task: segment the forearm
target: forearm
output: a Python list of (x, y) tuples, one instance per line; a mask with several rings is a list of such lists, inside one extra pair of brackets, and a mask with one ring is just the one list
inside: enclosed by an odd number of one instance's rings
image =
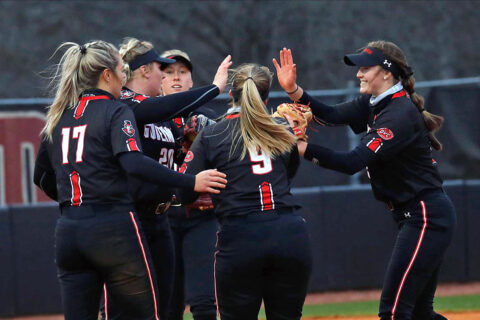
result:
[(352, 175), (366, 167), (368, 163), (375, 160), (375, 156), (373, 152), (364, 151), (360, 146), (349, 152), (339, 152), (318, 145), (308, 144), (308, 145), (305, 151), (304, 158), (311, 161), (317, 165), (347, 174)]
[(195, 175), (184, 174), (171, 170), (165, 167), (152, 159), (145, 156), (141, 153), (137, 152), (127, 152), (121, 154), (119, 157), (120, 164), (127, 174), (140, 179), (167, 187), (183, 188), (193, 190), (195, 185)]
[(58, 201), (58, 198), (56, 184), (56, 177), (54, 173), (50, 173), (42, 169), (38, 166), (35, 166), (34, 173), (34, 183), (49, 197), (53, 200)]
[(186, 116), (192, 111), (216, 97), (219, 93), (218, 87), (214, 85), (211, 85), (183, 92), (164, 96), (148, 98), (141, 102), (134, 110), (136, 120), (138, 125), (149, 123), (164, 121), (166, 121), (178, 116)]
[(313, 113), (318, 120), (322, 121), (325, 125), (329, 124), (338, 125), (343, 125), (348, 123), (348, 120), (346, 116), (341, 114), (336, 107), (327, 105), (312, 97), (302, 90), (302, 94), (298, 101), (300, 104), (309, 105)]

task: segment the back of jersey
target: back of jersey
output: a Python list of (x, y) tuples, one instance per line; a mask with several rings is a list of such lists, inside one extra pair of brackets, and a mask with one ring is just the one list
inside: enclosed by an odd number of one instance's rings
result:
[(132, 111), (126, 106), (114, 100), (113, 96), (104, 91), (96, 89), (87, 91), (82, 95), (78, 104), (75, 108), (66, 110), (52, 132), (53, 143), (48, 145), (50, 157), (56, 176), (59, 203), (63, 205), (79, 206), (83, 204), (104, 203), (132, 203), (127, 191), (126, 175), (120, 166), (116, 156), (122, 152), (139, 151), (139, 144), (136, 137), (137, 129)]
[[(289, 207), (297, 207), (290, 192), (291, 180), (299, 164), (298, 151), (294, 147), (290, 153), (284, 154), (273, 159), (269, 157), (261, 150), (249, 150), (244, 158), (240, 159), (243, 145), (232, 146), (234, 133), (239, 125), (239, 117), (221, 121), (214, 125), (205, 128), (197, 138), (202, 140), (192, 146), (190, 157), (195, 157), (199, 156), (198, 163), (204, 162), (203, 168), (192, 169), (196, 172), (187, 169), (187, 173), (196, 173), (198, 169), (215, 168), (227, 175), (228, 184), (219, 195), (212, 195), (216, 214), (220, 216), (227, 215), (240, 215)], [(185, 161), (188, 167), (191, 160), (188, 154)], [(201, 160), (204, 154), (205, 159)]]

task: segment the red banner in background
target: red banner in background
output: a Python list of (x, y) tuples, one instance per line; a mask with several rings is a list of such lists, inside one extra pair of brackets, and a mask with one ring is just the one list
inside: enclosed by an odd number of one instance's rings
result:
[(33, 178), (34, 163), (41, 141), (39, 134), (45, 123), (45, 115), (38, 111), (0, 111), (0, 205), (25, 204), (40, 202), (51, 201), (45, 194), (34, 185)]

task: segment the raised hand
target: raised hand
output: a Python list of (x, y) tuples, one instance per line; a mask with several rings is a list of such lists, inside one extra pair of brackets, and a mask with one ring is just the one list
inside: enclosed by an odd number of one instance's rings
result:
[(296, 64), (293, 63), (293, 57), (290, 49), (283, 48), (280, 52), (280, 65), (274, 57), (273, 62), (276, 69), (277, 77), (280, 85), (286, 93), (293, 92), (297, 89), (296, 78)]
[(227, 84), (228, 78), (228, 70), (230, 66), (231, 66), (233, 62), (231, 60), (231, 55), (228, 55), (222, 62), (219, 66), (215, 75), (213, 82), (219, 89), (221, 94), (223, 92)]
[(225, 173), (220, 172), (215, 169), (208, 169), (210, 170), (205, 170), (198, 173), (195, 178), (195, 184), (194, 191), (199, 192), (206, 192), (210, 193), (219, 194), (220, 190), (217, 189), (224, 189), (227, 182)]

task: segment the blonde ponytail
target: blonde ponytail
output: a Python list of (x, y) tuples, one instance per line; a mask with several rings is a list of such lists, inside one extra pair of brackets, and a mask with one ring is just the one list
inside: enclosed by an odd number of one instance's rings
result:
[(60, 60), (51, 79), (50, 86), (55, 93), (54, 102), (47, 108), (49, 109), (46, 118), (46, 123), (41, 133), (50, 141), (52, 141), (52, 133), (63, 113), (68, 108), (73, 108), (77, 105), (80, 94), (87, 89), (91, 89), (96, 87), (100, 76), (104, 69), (109, 69), (114, 71), (118, 62), (118, 51), (112, 44), (102, 41), (94, 41), (81, 46), (73, 42), (66, 42), (60, 45), (56, 50), (54, 54), (61, 49), (67, 47), (67, 49)]
[(258, 64), (244, 64), (233, 70), (233, 76), (231, 77), (232, 91), (234, 99), (234, 104), (240, 104), (241, 109), (240, 114), (240, 128), (235, 132), (232, 146), (235, 150), (238, 145), (242, 145), (241, 159), (244, 158), (248, 150), (262, 150), (266, 156), (273, 158), (282, 154), (290, 151), (297, 139), (295, 135), (288, 130), (286, 125), (276, 123), (267, 111), (263, 101), (267, 100), (272, 78), (271, 74), (267, 67), (256, 65)]

